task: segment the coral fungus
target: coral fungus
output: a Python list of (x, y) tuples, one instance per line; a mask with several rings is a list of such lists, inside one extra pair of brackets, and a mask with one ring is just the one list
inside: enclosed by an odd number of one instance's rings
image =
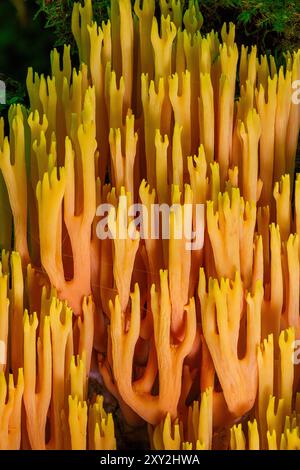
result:
[(235, 25), (224, 25), (220, 34), (214, 31), (204, 35), (201, 30), (203, 19), (197, 1), (163, 0), (159, 13), (153, 0), (136, 0), (133, 11), (130, 0), (111, 0), (110, 19), (100, 25), (94, 23), (92, 0), (73, 4), (72, 29), (79, 52), (79, 68), (73, 68), (70, 47), (51, 52), (51, 73), (46, 78), (29, 68), (27, 81), (30, 109), (15, 104), (9, 110), (9, 135), (5, 135), (4, 119), (0, 118), (0, 246), (2, 251), (0, 270), (0, 449), (116, 449), (128, 427), (144, 426), (149, 446), (154, 449), (200, 450), (209, 449), (299, 449), (300, 378), (295, 339), (300, 340), (300, 178), (294, 174), (300, 123), (300, 107), (293, 98), (294, 82), (300, 79), (300, 51), (286, 54), (286, 63), (278, 68), (273, 57), (258, 57), (256, 46), (249, 50), (235, 42)]

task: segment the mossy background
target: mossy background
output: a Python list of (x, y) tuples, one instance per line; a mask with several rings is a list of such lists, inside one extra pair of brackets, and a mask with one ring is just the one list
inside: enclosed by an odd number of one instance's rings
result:
[[(5, 80), (7, 87), (7, 105), (17, 102), (26, 102), (25, 81), (28, 66), (32, 66), (36, 71), (47, 73), (49, 69), (49, 57), (50, 51), (54, 45), (58, 47), (65, 43), (70, 43), (74, 46), (70, 24), (72, 8), (75, 0), (1, 0), (0, 5), (0, 79)], [(278, 63), (282, 63), (283, 53), (287, 50), (299, 49), (300, 45), (300, 1), (266, 0), (200, 0), (199, 5), (204, 18), (203, 31), (220, 30), (224, 21), (234, 21), (237, 25), (237, 40), (239, 44), (257, 45), (259, 52), (268, 54), (273, 53)], [(100, 22), (108, 17), (108, 11), (110, 0), (93, 0), (95, 17)], [(1, 106), (0, 112), (7, 112), (7, 106)]]

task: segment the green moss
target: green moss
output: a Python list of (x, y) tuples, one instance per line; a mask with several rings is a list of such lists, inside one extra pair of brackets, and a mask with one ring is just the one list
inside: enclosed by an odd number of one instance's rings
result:
[[(70, 44), (75, 47), (75, 42), (71, 30), (71, 19), (72, 11), (75, 0), (35, 0), (38, 6), (38, 10), (35, 17), (41, 16), (44, 18), (45, 28), (52, 29), (56, 39), (55, 38), (54, 46), (60, 46), (64, 44)], [(108, 18), (108, 9), (110, 4), (110, 0), (97, 0), (93, 2), (93, 6), (94, 18), (99, 24)]]
[(260, 53), (274, 54), (277, 62), (281, 63), (283, 54), (288, 50), (291, 51), (300, 48), (300, 4), (299, 0), (294, 1), (276, 0), (221, 0), (217, 1), (211, 0), (204, 0), (200, 2), (202, 13), (204, 17), (204, 24), (203, 28), (208, 31), (212, 29), (219, 30), (224, 21), (232, 21), (236, 23), (237, 27), (237, 42), (247, 45), (256, 44)]

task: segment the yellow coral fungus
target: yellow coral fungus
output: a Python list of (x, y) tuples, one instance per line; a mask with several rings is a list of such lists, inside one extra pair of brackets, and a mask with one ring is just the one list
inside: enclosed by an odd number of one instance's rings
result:
[(129, 0), (111, 0), (108, 21), (96, 24), (92, 0), (74, 3), (71, 26), (80, 60), (74, 68), (70, 44), (51, 52), (49, 75), (40, 75), (29, 67), (26, 81), (30, 106), (11, 105), (6, 122), (0, 117), (0, 449), (113, 450), (127, 446), (137, 436), (152, 450), (265, 449), (299, 449), (300, 380), (299, 357), (300, 323), (300, 178), (295, 173), (300, 121), (300, 110), (293, 93), (300, 78), (300, 51), (286, 53), (285, 63), (278, 67), (273, 56), (259, 56), (257, 45), (250, 48), (237, 43), (235, 24), (224, 24), (220, 32), (203, 33), (201, 6), (198, 1), (168, 0), (136, 0), (133, 9)]

